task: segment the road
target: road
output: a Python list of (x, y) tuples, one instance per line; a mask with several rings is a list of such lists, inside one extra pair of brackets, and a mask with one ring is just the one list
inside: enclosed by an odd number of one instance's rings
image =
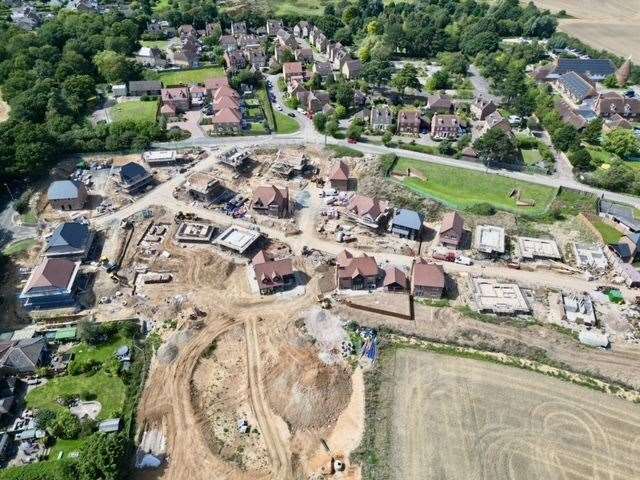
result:
[(37, 233), (36, 227), (22, 225), (19, 221), (19, 215), (14, 208), (14, 202), (9, 202), (1, 212), (0, 210), (0, 250), (6, 245), (10, 243), (29, 238), (35, 238)]
[(501, 103), (501, 98), (495, 95), (490, 92), (491, 88), (488, 80), (481, 74), (479, 70), (474, 64), (469, 66), (470, 80), (474, 88), (476, 96), (481, 96), (486, 99), (492, 100), (497, 103)]

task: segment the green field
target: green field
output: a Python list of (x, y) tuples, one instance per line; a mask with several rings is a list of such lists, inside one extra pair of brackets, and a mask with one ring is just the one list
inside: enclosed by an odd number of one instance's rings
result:
[(162, 81), (165, 86), (170, 85), (174, 85), (203, 84), (207, 79), (214, 78), (223, 77), (225, 74), (223, 67), (206, 67), (206, 68), (187, 70), (180, 70), (161, 72), (157, 74), (157, 78)]
[(269, 2), (274, 12), (278, 16), (289, 15), (302, 16), (319, 15), (323, 15), (324, 6), (322, 2), (310, 0), (272, 0)]
[(529, 166), (533, 166), (537, 165), (542, 161), (542, 157), (540, 153), (537, 149), (531, 149), (525, 150), (521, 150), (524, 163)]
[(354, 149), (350, 147), (338, 145), (328, 145), (324, 149), (332, 151), (335, 158), (350, 157), (355, 157), (359, 158), (365, 156), (361, 151)]
[(295, 132), (299, 130), (299, 126), (296, 120), (280, 112), (274, 111), (276, 126), (276, 133), (281, 134), (287, 134)]
[(167, 11), (170, 10), (171, 4), (170, 5), (170, 0), (158, 0), (158, 1), (153, 7), (153, 8), (154, 13), (162, 13)]
[(167, 47), (169, 42), (168, 40), (143, 40), (142, 39), (141, 44), (143, 47), (158, 48), (162, 50), (166, 50)]
[(155, 122), (156, 118), (158, 101), (127, 101), (125, 102), (119, 103), (111, 108), (111, 114), (113, 122), (126, 121), (130, 120), (142, 122)]
[(67, 458), (68, 454), (75, 451), (80, 451), (84, 443), (84, 439), (79, 439), (67, 440), (57, 438), (54, 446), (53, 446), (49, 455), (49, 459), (54, 460), (58, 460), (59, 453), (63, 454), (60, 459), (64, 459)]
[(11, 244), (4, 248), (3, 254), (9, 256), (13, 255), (17, 255), (30, 250), (38, 245), (38, 240), (31, 238), (17, 241)]
[(267, 134), (267, 131), (265, 127), (262, 122), (252, 122), (250, 125), (250, 133), (253, 134), (258, 135), (263, 134)]
[[(441, 165), (405, 158), (399, 158), (394, 171), (399, 173), (406, 174), (408, 168), (425, 176), (426, 180), (415, 178), (405, 178), (403, 182), (405, 186), (422, 195), (433, 198), (453, 208), (465, 209), (480, 203), (489, 203), (497, 209), (534, 216), (539, 216), (544, 214), (556, 195), (556, 189), (496, 175), (492, 175), (474, 171)], [(521, 198), (534, 201), (535, 205), (531, 207), (520, 207), (516, 205), (516, 200), (508, 196), (513, 189), (519, 189), (521, 193)]]
[(617, 160), (619, 158), (614, 154), (610, 153), (604, 150), (591, 148), (587, 148), (587, 149), (591, 156), (594, 161), (598, 164), (609, 163), (613, 160)]
[(606, 244), (614, 244), (618, 242), (622, 236), (622, 233), (613, 227), (605, 223), (597, 217), (591, 217), (589, 220), (596, 229), (602, 235), (603, 239)]

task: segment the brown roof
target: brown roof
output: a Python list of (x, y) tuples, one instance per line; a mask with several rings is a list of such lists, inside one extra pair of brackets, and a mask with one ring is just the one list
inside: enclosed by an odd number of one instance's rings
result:
[(350, 171), (348, 166), (342, 161), (340, 161), (336, 168), (330, 176), (330, 180), (348, 180), (350, 177)]
[(361, 195), (357, 195), (352, 198), (347, 208), (347, 209), (360, 217), (368, 215), (375, 219), (388, 208), (388, 203), (377, 199), (368, 197)]
[(437, 128), (448, 127), (456, 127), (460, 125), (460, 121), (456, 115), (450, 114), (434, 114), (431, 121), (433, 125)]
[(212, 120), (213, 123), (241, 123), (241, 115), (239, 110), (228, 108), (223, 108), (217, 113), (215, 115)]
[(214, 98), (227, 97), (238, 98), (240, 97), (237, 91), (227, 85), (223, 85), (216, 90), (214, 94)]
[(420, 124), (420, 112), (414, 109), (408, 110), (403, 110), (398, 114), (398, 118), (399, 122), (404, 124), (409, 123), (413, 123)]
[(234, 109), (238, 110), (239, 106), (239, 101), (233, 97), (227, 96), (217, 97), (214, 101), (214, 106), (215, 110), (221, 110), (225, 108)]
[(63, 258), (48, 258), (35, 267), (25, 287), (24, 292), (28, 292), (36, 288), (55, 288), (66, 289), (72, 280), (79, 263)]
[(383, 285), (384, 287), (391, 285), (396, 284), (404, 288), (408, 288), (408, 280), (404, 272), (398, 268), (394, 266), (390, 266), (385, 269), (385, 275)]
[(379, 269), (374, 257), (370, 257), (364, 254), (363, 256), (350, 259), (347, 264), (343, 267), (339, 265), (338, 272), (338, 278), (355, 278), (359, 276), (369, 277), (378, 275)]
[(254, 190), (253, 197), (253, 203), (259, 202), (263, 206), (275, 205), (282, 206), (288, 201), (288, 187), (280, 188), (272, 185), (270, 186), (260, 186)]
[(172, 88), (165, 88), (161, 90), (161, 94), (163, 102), (178, 99), (185, 99), (189, 98), (189, 91), (188, 87), (176, 87)]
[(412, 275), (412, 282), (414, 286), (437, 288), (444, 288), (445, 284), (445, 278), (443, 266), (431, 263), (427, 263), (424, 259), (420, 258), (415, 262)]
[(298, 62), (288, 62), (283, 64), (283, 73), (286, 74), (297, 74), (302, 75), (303, 71), (303, 68), (302, 63)]
[(336, 264), (341, 267), (343, 267), (347, 265), (349, 261), (353, 258), (353, 255), (349, 251), (345, 249), (338, 254), (336, 258)]
[(440, 230), (440, 233), (451, 232), (459, 236), (462, 235), (464, 222), (461, 216), (456, 212), (449, 212), (443, 217)]
[(633, 127), (631, 123), (616, 113), (610, 117), (610, 119), (605, 122), (608, 128), (615, 128), (632, 129)]
[(222, 76), (224, 77), (212, 78), (205, 80), (205, 86), (207, 90), (211, 90), (215, 91), (224, 86), (229, 86), (228, 80), (226, 76)]
[(451, 98), (444, 94), (440, 94), (428, 97), (427, 108), (432, 109), (434, 108), (447, 109), (451, 108), (452, 104)]
[[(272, 260), (267, 260), (265, 255), (265, 261), (261, 261), (260, 263), (253, 263), (254, 272), (260, 288), (265, 288), (281, 286), (284, 282), (284, 277), (289, 276), (293, 274), (292, 259)], [(257, 256), (265, 252), (259, 252)]]

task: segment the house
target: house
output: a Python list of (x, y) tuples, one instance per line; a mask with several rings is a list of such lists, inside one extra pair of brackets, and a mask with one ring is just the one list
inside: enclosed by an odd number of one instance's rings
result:
[(409, 292), (409, 282), (407, 277), (405, 273), (400, 269), (392, 265), (391, 265), (384, 269), (384, 274), (383, 287), (386, 291), (391, 292)]
[(127, 96), (128, 92), (126, 84), (115, 84), (111, 86), (111, 91), (115, 99), (116, 98), (123, 97)]
[(456, 139), (462, 132), (459, 118), (455, 115), (451, 114), (434, 114), (431, 120), (431, 137), (434, 139)]
[(210, 173), (202, 172), (195, 172), (187, 179), (186, 186), (187, 192), (198, 201), (207, 202), (221, 191), (223, 187), (219, 179)]
[(441, 224), (439, 236), (439, 241), (441, 245), (457, 249), (462, 242), (464, 231), (464, 222), (461, 216), (456, 212), (448, 212), (443, 218)]
[(350, 175), (350, 170), (347, 164), (342, 161), (339, 161), (338, 164), (329, 176), (329, 182), (332, 188), (338, 191), (345, 191), (354, 190), (355, 188), (356, 179)]
[(609, 245), (609, 247), (624, 263), (633, 263), (640, 252), (640, 233), (635, 233), (629, 232), (620, 238), (616, 244)]
[(584, 117), (573, 110), (569, 104), (565, 101), (559, 98), (554, 98), (554, 106), (556, 110), (559, 114), (563, 122), (564, 123), (572, 126), (578, 130), (582, 130), (589, 123)]
[(359, 59), (352, 59), (350, 60), (346, 60), (341, 67), (341, 71), (344, 76), (347, 80), (351, 80), (356, 79), (359, 75), (362, 69), (362, 65)]
[(140, 64), (146, 67), (152, 68), (159, 67), (164, 67), (167, 63), (165, 58), (163, 58), (163, 53), (159, 48), (153, 47), (141, 47), (135, 54), (135, 61)]
[(413, 264), (411, 280), (412, 288), (412, 294), (417, 297), (436, 298), (441, 298), (445, 292), (445, 276), (443, 266), (428, 262), (421, 258), (415, 260)]
[(66, 5), (67, 9), (85, 13), (95, 13), (99, 12), (100, 8), (97, 0), (70, 0)]
[(244, 52), (239, 50), (233, 51), (225, 51), (223, 56), (226, 65), (226, 69), (231, 72), (234, 73), (245, 68), (247, 64)]
[(225, 52), (230, 52), (236, 50), (238, 47), (238, 43), (236, 39), (233, 35), (222, 35), (219, 39), (219, 44)]
[(497, 110), (496, 104), (491, 100), (487, 100), (480, 96), (474, 99), (470, 106), (470, 112), (476, 119), (481, 120), (485, 120), (486, 117)]
[(247, 48), (243, 51), (247, 62), (247, 66), (248, 66), (254, 70), (260, 71), (267, 66), (267, 58), (262, 47), (255, 48)]
[(424, 218), (420, 213), (407, 209), (398, 209), (391, 221), (390, 231), (399, 237), (414, 240), (420, 240), (422, 232)]
[(152, 34), (161, 35), (167, 38), (171, 36), (175, 35), (176, 31), (167, 20), (151, 20), (147, 25), (146, 32)]
[(311, 91), (307, 97), (307, 111), (313, 114), (321, 111), (326, 105), (330, 104), (330, 96), (328, 92), (319, 90)]
[(276, 36), (277, 32), (284, 27), (282, 20), (274, 19), (268, 19), (266, 22), (266, 31), (267, 35), (271, 37)]
[(74, 261), (64, 258), (45, 258), (33, 270), (25, 286), (19, 296), (20, 301), (26, 309), (47, 309), (69, 307), (75, 305), (76, 281), (81, 261)]
[(287, 217), (289, 213), (289, 194), (288, 187), (277, 187), (274, 185), (269, 186), (260, 186), (254, 190), (252, 202), (252, 208), (259, 213), (279, 218)]
[(603, 125), (603, 132), (606, 133), (610, 132), (618, 128), (627, 129), (631, 130), (633, 127), (631, 123), (616, 113), (606, 120)]
[(388, 211), (389, 207), (388, 202), (379, 200), (375, 198), (368, 197), (361, 195), (355, 195), (346, 207), (347, 214), (352, 216), (356, 220), (367, 225), (378, 228), (380, 222)]
[(207, 90), (205, 87), (198, 85), (191, 85), (189, 88), (189, 97), (190, 95), (192, 105), (197, 106), (201, 106), (205, 103), (207, 95)]
[(381, 276), (379, 267), (374, 257), (371, 257), (364, 254), (360, 257), (354, 257), (348, 250), (344, 250), (336, 257), (336, 282), (339, 289), (348, 289), (359, 290), (376, 288)]
[(63, 180), (51, 182), (47, 192), (48, 203), (54, 208), (60, 210), (79, 210), (83, 208), (86, 202), (88, 194), (84, 183), (74, 180)]
[(295, 36), (299, 38), (305, 38), (309, 36), (309, 34), (311, 27), (310, 23), (307, 21), (300, 21), (294, 26), (293, 31)]
[(144, 96), (161, 96), (162, 84), (160, 81), (152, 80), (146, 81), (130, 81), (128, 85), (128, 92), (129, 96), (139, 97)]
[(594, 103), (594, 110), (598, 116), (607, 117), (617, 114), (625, 118), (633, 118), (640, 117), (640, 98), (628, 98), (616, 92), (608, 92), (598, 95)]
[[(353, 102), (356, 107), (364, 107), (367, 103), (368, 98), (367, 95), (363, 91), (359, 90), (355, 90), (353, 96)], [(369, 117), (368, 118), (364, 119), (367, 123), (369, 121)], [(370, 114), (370, 111), (367, 111), (368, 114)]]
[(212, 78), (205, 80), (204, 84), (208, 95), (213, 98), (215, 93), (222, 87), (227, 87), (234, 92), (239, 96), (229, 85), (228, 80), (226, 76)]
[(262, 250), (255, 255), (252, 261), (253, 272), (259, 288), (260, 294), (269, 294), (285, 290), (294, 286), (296, 282), (293, 270), (292, 261), (290, 258), (275, 260), (268, 255), (266, 251)]
[(320, 52), (326, 51), (327, 46), (329, 42), (329, 40), (324, 33), (320, 32), (319, 32), (314, 39), (314, 44), (317, 50), (322, 51)]
[(186, 68), (197, 68), (199, 64), (201, 48), (197, 41), (192, 38), (194, 37), (185, 37), (187, 38), (181, 42), (171, 54), (173, 64)]
[(452, 113), (454, 108), (453, 103), (450, 97), (444, 94), (440, 93), (439, 94), (430, 96), (428, 98), (426, 108), (431, 113)]
[(393, 125), (393, 113), (387, 104), (380, 105), (375, 105), (371, 108), (370, 115), (370, 128), (373, 130), (386, 130)]
[(640, 287), (640, 272), (632, 265), (628, 263), (622, 263), (617, 265), (615, 269), (617, 274), (618, 274), (623, 278), (626, 285), (630, 288), (636, 288)]
[(303, 63), (309, 63), (313, 62), (313, 52), (311, 48), (300, 48), (294, 51), (294, 57), (296, 61)]
[(592, 81), (601, 81), (615, 73), (616, 69), (614, 63), (609, 59), (599, 59), (563, 58), (559, 57), (551, 68), (546, 74), (543, 80), (555, 80), (566, 73), (573, 71), (578, 74), (584, 75)]
[(562, 75), (554, 82), (557, 89), (571, 99), (574, 103), (581, 103), (586, 99), (596, 95), (596, 91), (595, 87), (585, 75), (581, 75), (573, 71), (571, 71)]
[(178, 27), (177, 32), (177, 33), (180, 38), (184, 38), (188, 36), (197, 36), (197, 32), (194, 26), (189, 24), (183, 24)]
[(292, 34), (281, 28), (277, 31), (276, 36), (277, 41), (279, 42), (280, 46), (289, 48), (292, 50), (298, 49), (298, 44), (296, 39)]
[(247, 29), (246, 22), (242, 21), (238, 22), (232, 22), (231, 27), (231, 34), (235, 36), (243, 34), (247, 34)]
[(216, 112), (212, 120), (213, 129), (218, 133), (229, 133), (238, 132), (242, 127), (242, 116), (240, 112), (237, 108), (231, 108), (225, 107)]
[(30, 31), (33, 30), (41, 25), (43, 21), (42, 15), (37, 10), (34, 6), (28, 5), (24, 5), (12, 10), (10, 17), (12, 22), (18, 27), (24, 30)]
[(85, 257), (88, 252), (93, 240), (93, 235), (87, 224), (82, 223), (68, 222), (59, 225), (47, 240), (42, 254), (47, 257), (59, 257), (76, 258), (81, 259)]
[(295, 78), (303, 78), (303, 68), (302, 63), (298, 62), (287, 62), (282, 65), (283, 71), (283, 75), (285, 82), (289, 82), (291, 80)]
[(406, 109), (400, 111), (398, 115), (397, 124), (397, 129), (398, 133), (411, 134), (417, 134), (420, 132), (421, 120), (420, 112), (415, 109)]
[(330, 62), (315, 61), (312, 67), (312, 73), (319, 75), (322, 79), (326, 79), (330, 75), (332, 75), (332, 66)]
[(129, 162), (121, 167), (119, 173), (121, 182), (126, 192), (130, 194), (138, 192), (150, 184), (153, 179), (153, 175), (149, 172), (141, 165), (135, 162)]
[(236, 37), (239, 49), (254, 48), (261, 48), (262, 46), (260, 38), (255, 35), (251, 34), (243, 34)]
[[(36, 337), (27, 339), (15, 340), (0, 342), (0, 371), (4, 375), (23, 375), (34, 374), (38, 368), (46, 363), (48, 355), (47, 345), (44, 337)], [(9, 388), (11, 391), (11, 384)]]
[(486, 117), (480, 133), (481, 136), (485, 134), (490, 130), (494, 128), (498, 128), (508, 135), (513, 137), (513, 134), (509, 120), (505, 118), (501, 115), (499, 111), (495, 111)]
[(189, 88), (187, 87), (173, 87), (171, 88), (165, 88), (161, 90), (162, 105), (169, 106), (177, 113), (183, 113), (189, 110), (191, 102)]

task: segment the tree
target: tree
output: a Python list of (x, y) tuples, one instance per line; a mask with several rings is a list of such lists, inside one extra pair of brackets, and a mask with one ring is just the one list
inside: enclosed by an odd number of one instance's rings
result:
[(592, 159), (590, 154), (586, 148), (581, 147), (571, 150), (568, 154), (568, 158), (573, 167), (578, 170), (582, 171), (586, 171), (593, 170)]
[(515, 142), (504, 131), (499, 128), (492, 128), (480, 138), (475, 141), (474, 148), (485, 165), (490, 165), (495, 163), (500, 164), (515, 164), (518, 160), (518, 151)]
[(450, 78), (448, 72), (444, 70), (441, 70), (434, 73), (429, 80), (428, 85), (428, 89), (431, 91), (440, 90), (444, 90), (450, 87)]
[(375, 60), (371, 60), (363, 66), (360, 77), (369, 83), (379, 87), (380, 85), (385, 84), (390, 80), (392, 73), (391, 64), (387, 61)]
[(613, 75), (609, 75), (611, 76), (606, 77), (603, 82), (603, 85), (608, 88), (618, 88), (619, 86), (616, 77)]
[(335, 113), (334, 111), (335, 118), (340, 119), (346, 118), (347, 114), (347, 112), (346, 108), (342, 105), (338, 104), (335, 108)]
[(551, 134), (552, 141), (555, 147), (562, 151), (566, 151), (579, 146), (580, 140), (579, 134), (576, 128), (570, 125), (563, 124), (558, 128), (552, 131)]
[(95, 345), (100, 342), (101, 334), (100, 327), (98, 323), (85, 320), (78, 322), (77, 326), (78, 336), (81, 340), (90, 345)]
[(122, 433), (113, 434), (95, 433), (87, 438), (85, 445), (81, 452), (79, 464), (79, 480), (94, 480), (99, 478), (105, 480), (123, 480), (128, 478), (128, 463), (132, 448), (130, 440)]
[(334, 119), (331, 119), (326, 123), (325, 128), (325, 133), (334, 137), (337, 133), (339, 128), (338, 122)]
[(382, 139), (382, 141), (385, 146), (387, 146), (391, 143), (393, 136), (391, 132), (387, 131), (383, 134)]
[(341, 82), (336, 85), (335, 90), (335, 99), (338, 104), (343, 106), (347, 109), (352, 105), (354, 92), (350, 84), (345, 82)]
[(322, 113), (323, 112), (320, 112), (316, 113), (313, 119), (314, 127), (315, 125), (316, 130), (320, 132), (324, 132), (325, 128), (326, 125), (328, 120), (326, 114)]
[(361, 137), (363, 132), (363, 127), (355, 122), (352, 122), (347, 131), (347, 137), (350, 139), (356, 140), (360, 140)]
[(602, 133), (602, 128), (604, 122), (602, 118), (598, 117), (587, 124), (583, 131), (583, 139), (588, 143), (594, 145), (599, 145)]
[(468, 70), (469, 63), (465, 55), (460, 52), (444, 52), (438, 55), (438, 60), (441, 65), (446, 72), (453, 74), (466, 75)]
[(554, 33), (558, 25), (557, 19), (551, 15), (542, 15), (540, 16), (531, 17), (526, 23), (524, 27), (524, 34), (529, 37), (548, 38)]
[(481, 52), (492, 52), (498, 49), (500, 41), (500, 37), (495, 33), (491, 31), (483, 31), (473, 34), (466, 34), (463, 38), (461, 46), (464, 53), (470, 56), (474, 56)]
[(417, 75), (418, 73), (416, 68), (412, 63), (407, 63), (396, 76), (392, 78), (391, 82), (393, 86), (401, 92), (405, 92), (406, 88), (411, 88), (417, 90), (421, 90), (421, 85), (418, 79)]
[(456, 152), (455, 151), (453, 147), (453, 143), (449, 140), (443, 140), (440, 144), (438, 148), (440, 153), (444, 155), (451, 155)]
[(40, 429), (47, 430), (52, 429), (55, 423), (57, 416), (55, 411), (49, 409), (43, 408), (36, 411), (35, 419), (37, 424)]
[(80, 422), (78, 418), (67, 410), (61, 410), (56, 414), (56, 418), (52, 426), (52, 432), (57, 437), (65, 439), (73, 439), (77, 438), (80, 432), (81, 428)]
[(623, 159), (634, 155), (640, 153), (640, 141), (632, 130), (617, 128), (606, 134), (603, 143), (603, 148), (607, 151), (616, 155)]
[(371, 20), (367, 25), (367, 34), (370, 35), (378, 35), (382, 34), (383, 28), (382, 23), (378, 20)]
[(126, 56), (111, 50), (106, 50), (96, 54), (93, 58), (93, 62), (102, 78), (109, 83), (124, 82), (135, 78), (139, 75), (140, 71), (138, 66), (126, 58)]

